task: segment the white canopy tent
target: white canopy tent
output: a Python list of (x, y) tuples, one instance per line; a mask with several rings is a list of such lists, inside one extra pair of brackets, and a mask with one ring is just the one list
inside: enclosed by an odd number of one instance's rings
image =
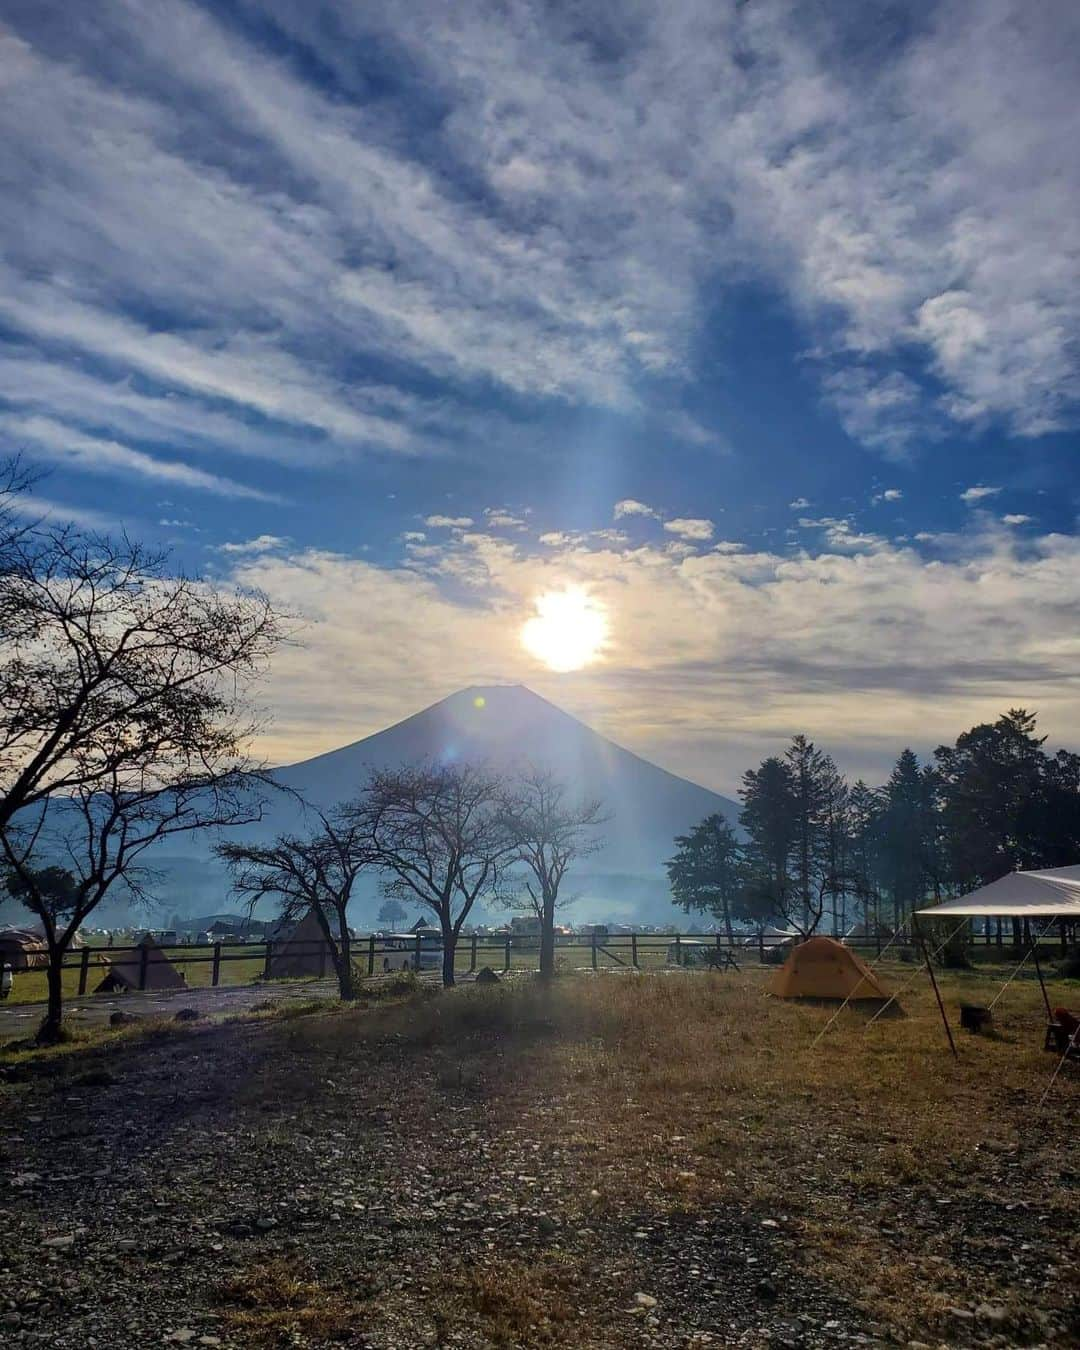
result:
[(1059, 868), (1013, 872), (965, 895), (916, 912), (918, 916), (930, 918), (1012, 916), (1023, 918), (1072, 918), (1080, 921), (1080, 864)]
[[(915, 925), (918, 932), (918, 917), (957, 919), (962, 923), (968, 918), (1003, 916), (1024, 919), (1044, 919), (1043, 933), (1054, 919), (1080, 921), (1080, 864), (1063, 867), (1013, 872), (965, 895), (916, 912)], [(1038, 960), (1039, 933), (1032, 938), (1028, 927), (1030, 948), (998, 995), (1003, 992), (1029, 956), (1033, 955), (1048, 1018), (1053, 1016)], [(956, 1050), (929, 957), (920, 935), (927, 967), (954, 1055)], [(1078, 1047), (1075, 1033), (1067, 1045), (1040, 1103), (1045, 1101), (1066, 1059)]]

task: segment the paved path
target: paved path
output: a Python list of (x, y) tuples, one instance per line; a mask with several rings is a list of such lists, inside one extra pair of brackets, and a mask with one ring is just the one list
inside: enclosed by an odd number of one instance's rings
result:
[[(89, 995), (72, 998), (65, 1003), (65, 1016), (74, 1023), (87, 1026), (107, 1024), (112, 1013), (119, 1010), (143, 1016), (172, 1017), (179, 1008), (194, 1008), (203, 1013), (218, 1015), (241, 1011), (271, 1001), (275, 1002), (337, 997), (337, 986), (333, 979), (211, 988), (194, 988), (164, 992), (131, 993), (124, 995)], [(0, 1043), (29, 1035), (43, 1018), (45, 1003), (0, 1004)]]

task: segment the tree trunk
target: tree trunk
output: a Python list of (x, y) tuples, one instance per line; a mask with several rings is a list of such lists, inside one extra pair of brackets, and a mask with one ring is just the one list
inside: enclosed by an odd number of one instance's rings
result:
[(443, 958), (442, 980), (444, 987), (449, 988), (455, 986), (455, 963), (457, 935), (451, 925), (444, 922), (442, 926)]
[(550, 981), (554, 978), (555, 970), (554, 915), (555, 906), (554, 897), (544, 894), (542, 901), (539, 965), (540, 978), (545, 981)]
[(62, 965), (68, 946), (49, 944), (49, 961), (47, 973), (48, 1001), (46, 1015), (38, 1031), (36, 1039), (40, 1044), (51, 1044), (61, 1039), (63, 1010)]
[(734, 945), (734, 941), (729, 900), (725, 897), (723, 900), (723, 920), (726, 937), (729, 948)]
[(353, 965), (351, 955), (350, 935), (343, 918), (338, 948), (338, 957), (337, 974), (339, 986), (339, 996), (342, 1001), (354, 1001), (356, 996)]

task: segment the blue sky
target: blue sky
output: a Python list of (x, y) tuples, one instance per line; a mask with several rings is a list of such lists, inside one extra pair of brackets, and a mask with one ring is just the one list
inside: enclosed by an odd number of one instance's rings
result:
[[(35, 498), (59, 515), (171, 544), (179, 565), (264, 588), (306, 619), (305, 645), (282, 658), (268, 686), (271, 758), (296, 758), (357, 737), (473, 680), (522, 679), (663, 764), (730, 791), (745, 764), (799, 729), (830, 745), (850, 769), (877, 774), (904, 740), (923, 748), (1012, 702), (1036, 706), (1059, 739), (1076, 726), (1078, 441), (1080, 12), (1069, 0), (971, 0), (815, 8), (789, 3), (375, 5), (262, 0), (219, 6), (187, 0), (105, 0), (93, 6), (0, 0), (0, 243), (0, 436), (49, 471)], [(610, 642), (597, 663), (573, 675), (553, 675), (516, 640), (539, 592), (584, 585), (610, 615)]]

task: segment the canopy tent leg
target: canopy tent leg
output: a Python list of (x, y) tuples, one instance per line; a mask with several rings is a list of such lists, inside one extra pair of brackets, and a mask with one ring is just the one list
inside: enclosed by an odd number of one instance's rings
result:
[[(1035, 968), (1043, 998), (1048, 1021), (1052, 1021), (1053, 1017), (1038, 955), (1038, 944), (1043, 934), (1041, 932), (1034, 940), (1034, 944), (1032, 949)], [(1049, 923), (1044, 925), (1043, 932), (1049, 927)]]
[(934, 992), (950, 1047), (954, 1058), (958, 1059), (958, 1053), (941, 995), (925, 940), (920, 926), (917, 917), (913, 915), (913, 927), (919, 943)]

